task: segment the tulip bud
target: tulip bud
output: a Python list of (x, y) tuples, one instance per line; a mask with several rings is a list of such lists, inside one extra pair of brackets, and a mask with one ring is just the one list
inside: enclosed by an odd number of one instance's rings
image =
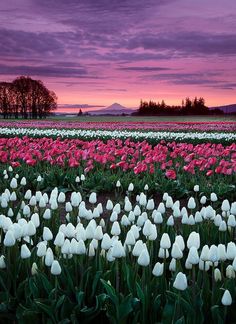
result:
[(101, 243), (101, 248), (105, 250), (108, 250), (111, 246), (111, 241), (110, 237), (106, 232), (103, 236)]
[(97, 226), (97, 228), (95, 230), (94, 234), (94, 238), (97, 240), (102, 240), (103, 236), (102, 226), (101, 228), (101, 226)]
[(231, 214), (228, 218), (227, 223), (228, 226), (232, 227), (236, 227), (236, 222), (235, 215)]
[(168, 218), (166, 225), (167, 223), (167, 226), (174, 226), (174, 219), (172, 215)]
[(132, 209), (132, 205), (130, 201), (128, 199), (125, 203), (124, 209), (126, 212), (130, 212)]
[(232, 265), (228, 265), (226, 269), (226, 277), (229, 279), (234, 279), (235, 277), (235, 273), (234, 269)]
[(196, 203), (194, 198), (192, 197), (190, 197), (188, 201), (188, 203), (187, 207), (190, 209), (195, 209), (196, 207)]
[(154, 276), (158, 277), (163, 275), (164, 269), (164, 264), (162, 263), (157, 262), (154, 267), (152, 273)]
[(16, 201), (17, 199), (16, 193), (14, 192), (12, 192), (9, 199), (11, 200), (9, 201)]
[(177, 243), (182, 252), (184, 250), (185, 246), (184, 240), (182, 236), (183, 235), (177, 235), (175, 238), (175, 243)]
[(168, 196), (166, 200), (166, 207), (168, 208), (172, 208), (173, 204), (173, 201), (171, 196)]
[(83, 240), (79, 240), (77, 247), (77, 253), (78, 255), (82, 255), (86, 254), (86, 248), (85, 244)]
[(110, 221), (112, 222), (117, 221), (118, 217), (118, 215), (116, 211), (113, 211), (110, 217)]
[(113, 258), (120, 258), (125, 256), (125, 251), (123, 246), (121, 242), (122, 241), (117, 240), (117, 242), (116, 240), (112, 248), (112, 254)]
[(228, 200), (226, 199), (222, 202), (221, 209), (221, 210), (226, 212), (230, 210), (230, 205)]
[(202, 205), (206, 204), (206, 200), (207, 200), (206, 196), (202, 196), (200, 200), (200, 202)]
[(97, 196), (95, 192), (92, 192), (89, 197), (89, 203), (94, 204), (97, 202)]
[(144, 266), (148, 266), (150, 262), (150, 257), (147, 249), (145, 248), (144, 247), (140, 255), (139, 256), (137, 261), (139, 265)]
[(183, 254), (180, 248), (177, 243), (174, 243), (172, 247), (171, 254), (172, 258), (179, 259), (181, 259), (183, 256)]
[(127, 233), (125, 241), (126, 246), (127, 245), (135, 245), (136, 241), (132, 230), (129, 230)]
[(162, 202), (160, 202), (159, 206), (158, 204), (157, 212), (160, 212), (158, 213), (164, 214), (166, 210), (165, 207), (164, 203)]
[(222, 280), (222, 276), (220, 270), (217, 268), (215, 268), (214, 273), (214, 278), (215, 282), (221, 281)]
[(54, 245), (57, 246), (62, 247), (64, 243), (65, 239), (65, 236), (63, 232), (59, 231), (56, 236), (54, 241)]
[(121, 225), (127, 227), (125, 226), (129, 226), (131, 223), (127, 216), (125, 215), (123, 215), (121, 219)]
[(52, 263), (51, 268), (51, 274), (56, 275), (60, 275), (62, 270), (61, 271), (61, 267), (58, 261), (56, 260), (55, 259)]
[(205, 262), (206, 261), (210, 260), (209, 259), (209, 249), (208, 245), (204, 245), (201, 252), (200, 259)]
[(164, 249), (169, 249), (171, 247), (171, 243), (168, 233), (163, 233), (162, 238), (161, 236), (160, 247)]
[(143, 245), (144, 245), (142, 241), (143, 240), (140, 240), (136, 241), (136, 242), (132, 251), (133, 256), (134, 256), (138, 257), (141, 253), (141, 252), (143, 249)]
[(142, 206), (146, 206), (147, 202), (147, 198), (145, 194), (143, 192), (140, 194), (139, 201), (139, 205)]
[(66, 199), (65, 193), (64, 192), (60, 192), (57, 199), (58, 203), (64, 203)]
[(176, 270), (176, 259), (174, 258), (172, 258), (170, 263), (169, 266), (169, 270), (173, 272), (177, 271)]
[(195, 192), (199, 192), (199, 185), (195, 185), (193, 189), (194, 191)]
[(198, 252), (196, 248), (197, 247), (192, 246), (189, 251), (188, 256), (187, 258), (189, 263), (193, 265), (195, 265), (199, 263), (199, 257)]
[(43, 230), (43, 239), (44, 241), (48, 241), (53, 239), (53, 235), (51, 231), (48, 227), (44, 227)]
[(37, 253), (36, 253), (38, 257), (42, 257), (46, 255), (47, 249), (46, 244), (44, 242), (40, 242), (37, 246)]
[(139, 206), (140, 205), (136, 205), (134, 208), (133, 214), (134, 212), (134, 216), (137, 216), (141, 215), (142, 212)]
[(106, 204), (106, 209), (108, 210), (112, 210), (113, 208), (113, 204), (111, 200), (108, 200)]
[(184, 291), (187, 287), (187, 280), (186, 275), (181, 272), (180, 271), (177, 275), (173, 284), (173, 287), (177, 289), (178, 290)]
[(32, 264), (31, 271), (32, 276), (36, 275), (38, 272), (38, 267), (36, 263), (35, 262)]
[(20, 185), (25, 186), (26, 184), (26, 178), (24, 177), (23, 176), (20, 182)]
[(10, 188), (15, 189), (17, 188), (17, 182), (16, 178), (12, 178), (11, 182), (10, 183)]
[(148, 210), (153, 210), (155, 206), (154, 204), (154, 200), (153, 199), (149, 199), (147, 203), (146, 208)]
[(31, 255), (31, 253), (26, 244), (23, 244), (21, 247), (21, 252), (20, 254), (22, 259), (26, 259), (30, 257)]
[(189, 249), (193, 246), (195, 246), (198, 250), (200, 246), (200, 237), (199, 233), (197, 233), (193, 231), (194, 232), (191, 232), (188, 238), (187, 242), (187, 246)]
[(90, 258), (95, 256), (96, 253), (94, 247), (92, 243), (91, 244), (90, 242), (89, 247), (88, 255)]
[(230, 292), (227, 290), (226, 289), (222, 297), (221, 302), (224, 306), (230, 306), (232, 303), (232, 298)]
[(5, 269), (6, 268), (5, 257), (6, 256), (2, 255), (0, 257), (0, 269)]
[(30, 199), (32, 195), (31, 190), (27, 190), (24, 197), (25, 199), (30, 200)]
[(216, 194), (215, 193), (211, 193), (210, 198), (210, 199), (212, 202), (216, 202), (218, 199)]
[(116, 182), (116, 186), (117, 188), (121, 187), (121, 184), (119, 180)]
[(116, 221), (115, 221), (112, 226), (111, 230), (111, 234), (117, 236), (119, 236), (121, 232), (120, 226), (118, 222)]
[(218, 249), (216, 245), (211, 245), (209, 251), (209, 261), (210, 261), (214, 263), (218, 261), (219, 260), (218, 253)]
[(4, 241), (3, 242), (4, 246), (9, 247), (14, 246), (16, 241), (14, 234), (14, 232), (10, 230), (8, 230), (5, 235)]
[(234, 242), (229, 242), (227, 245), (227, 251), (226, 249), (227, 259), (229, 260), (233, 260), (236, 256), (236, 246)]

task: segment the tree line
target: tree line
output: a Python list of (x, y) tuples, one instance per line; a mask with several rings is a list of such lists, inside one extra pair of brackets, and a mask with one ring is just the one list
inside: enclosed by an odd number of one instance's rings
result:
[(52, 111), (56, 109), (57, 105), (57, 99), (56, 94), (52, 91), (48, 90), (42, 81), (33, 79), (27, 76), (21, 76), (16, 78), (13, 82), (0, 82), (0, 112), (3, 118), (31, 118), (35, 119), (40, 118), (46, 118)]
[(139, 108), (136, 114), (137, 115), (206, 115), (216, 113), (221, 114), (223, 113), (219, 109), (211, 110), (205, 105), (205, 101), (203, 97), (198, 98), (196, 97), (192, 100), (188, 97), (184, 100), (182, 100), (182, 104), (180, 105), (173, 105), (171, 106), (166, 104), (164, 100), (160, 102), (155, 102), (150, 100), (149, 102), (141, 100)]

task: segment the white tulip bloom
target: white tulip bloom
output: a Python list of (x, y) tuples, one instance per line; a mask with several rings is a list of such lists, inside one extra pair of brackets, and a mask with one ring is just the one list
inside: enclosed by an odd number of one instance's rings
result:
[(139, 265), (144, 266), (144, 267), (149, 265), (150, 263), (150, 256), (147, 249), (145, 248), (144, 247), (140, 255), (139, 256), (137, 261)]
[(177, 275), (173, 284), (173, 287), (177, 289), (178, 290), (185, 291), (183, 290), (187, 289), (188, 285), (187, 283), (187, 279), (186, 275), (181, 272), (180, 271)]
[(232, 298), (230, 293), (229, 290), (225, 290), (225, 291), (222, 297), (221, 302), (224, 306), (230, 306), (232, 303)]
[(31, 253), (26, 244), (24, 244), (21, 246), (21, 250), (20, 255), (22, 259), (26, 259), (30, 257), (31, 255)]
[(164, 264), (162, 263), (157, 262), (154, 267), (152, 271), (152, 274), (157, 277), (162, 276), (164, 271)]
[(58, 261), (56, 260), (55, 259), (52, 263), (51, 268), (51, 274), (56, 275), (56, 276), (61, 274), (61, 267)]

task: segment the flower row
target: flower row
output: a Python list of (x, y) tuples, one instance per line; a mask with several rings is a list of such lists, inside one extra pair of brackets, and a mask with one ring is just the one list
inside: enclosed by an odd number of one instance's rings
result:
[(70, 138), (93, 139), (124, 139), (131, 138), (135, 140), (147, 140), (158, 141), (165, 140), (172, 141), (170, 140), (183, 141), (219, 141), (234, 142), (236, 139), (236, 134), (232, 132), (181, 132), (159, 131), (141, 131), (115, 130), (103, 130), (99, 129), (95, 130), (81, 129), (58, 129), (52, 128), (47, 129), (27, 128), (2, 127), (0, 130), (0, 136), (20, 136), (43, 137), (53, 137)]

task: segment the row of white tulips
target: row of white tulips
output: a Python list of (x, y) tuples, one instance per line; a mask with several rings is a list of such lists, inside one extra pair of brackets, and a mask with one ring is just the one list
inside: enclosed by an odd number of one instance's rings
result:
[(154, 140), (173, 140), (177, 141), (190, 140), (217, 140), (232, 141), (236, 140), (236, 134), (231, 132), (186, 132), (152, 131), (148, 131), (144, 132), (138, 131), (116, 130), (107, 130), (65, 129), (44, 129), (26, 128), (2, 127), (0, 130), (0, 136), (19, 136), (42, 137), (51, 137), (74, 138), (82, 138), (86, 139), (97, 138), (103, 139), (104, 138), (122, 138), (120, 139), (132, 138), (138, 140), (143, 140), (147, 139)]

